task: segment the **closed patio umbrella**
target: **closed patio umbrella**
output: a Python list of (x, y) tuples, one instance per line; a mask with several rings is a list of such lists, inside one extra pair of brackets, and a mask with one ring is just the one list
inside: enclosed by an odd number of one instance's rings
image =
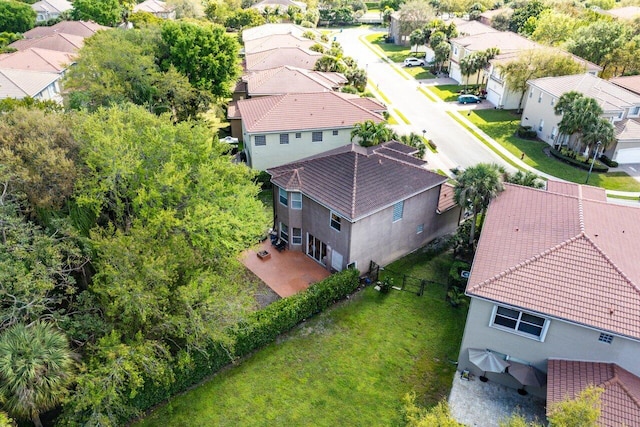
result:
[[(504, 372), (506, 368), (510, 366), (510, 363), (506, 361), (488, 349), (475, 349), (469, 348), (469, 361), (485, 372), (493, 372), (500, 373)], [(478, 378), (485, 383), (488, 380), (484, 374)]]
[(525, 386), (543, 387), (547, 381), (546, 374), (533, 366), (511, 361), (507, 372), (522, 384), (524, 386), (517, 391), (523, 395), (527, 394)]

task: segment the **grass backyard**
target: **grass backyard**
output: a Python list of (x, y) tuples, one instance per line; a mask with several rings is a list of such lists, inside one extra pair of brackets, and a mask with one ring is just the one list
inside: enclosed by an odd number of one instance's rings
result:
[[(393, 290), (386, 296), (368, 287), (330, 310), (306, 321), (278, 340), (237, 365), (218, 374), (208, 382), (176, 398), (136, 425), (141, 426), (164, 426), (201, 425), (236, 426), (289, 425), (337, 426), (403, 425), (400, 400), (407, 392), (415, 391), (421, 405), (432, 405), (449, 393), (455, 367), (447, 358), (456, 359), (467, 310), (451, 308), (445, 301), (445, 286), (431, 286), (421, 298), (412, 293)], [(444, 283), (452, 260), (447, 254), (432, 258), (419, 252), (392, 264), (388, 269)], [(401, 283), (401, 277), (395, 277), (395, 283)]]
[[(582, 184), (586, 180), (587, 170), (576, 168), (561, 162), (552, 157), (546, 155), (543, 150), (549, 145), (540, 141), (535, 141), (518, 138), (514, 134), (520, 122), (520, 116), (511, 111), (505, 110), (474, 110), (467, 118), (482, 130), (510, 151), (513, 155), (518, 156), (525, 154), (524, 162), (537, 169), (561, 179)], [(611, 172), (607, 173), (592, 173), (588, 184), (612, 190), (627, 191), (640, 191), (640, 182), (623, 172)]]
[(457, 101), (459, 95), (461, 90), (466, 89), (470, 89), (476, 87), (476, 85), (470, 84), (465, 87), (464, 85), (444, 85), (430, 86), (429, 89), (437, 96), (441, 99), (446, 102), (450, 102)]

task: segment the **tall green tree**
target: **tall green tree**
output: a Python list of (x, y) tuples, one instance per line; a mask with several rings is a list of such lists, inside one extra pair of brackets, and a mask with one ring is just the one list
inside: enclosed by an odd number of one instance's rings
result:
[(539, 176), (534, 173), (530, 171), (523, 171), (519, 170), (513, 174), (505, 173), (504, 181), (509, 183), (535, 188), (545, 188), (545, 183)]
[(562, 401), (550, 406), (548, 418), (550, 427), (595, 427), (600, 425), (598, 421), (601, 413), (601, 395), (605, 391), (601, 388), (590, 386), (579, 393), (575, 398)]
[(376, 123), (371, 120), (367, 120), (364, 122), (356, 123), (351, 133), (351, 141), (355, 141), (360, 145), (366, 147), (380, 144), (396, 138), (398, 137), (393, 130), (389, 128), (385, 122)]
[(215, 97), (223, 97), (229, 95), (231, 86), (239, 75), (240, 71), (238, 56), (239, 47), (235, 37), (228, 35), (223, 27), (213, 24), (202, 24), (184, 21), (166, 21), (162, 27), (161, 33), (162, 45), (160, 50), (159, 61), (163, 70), (167, 71), (172, 66), (187, 77), (194, 87), (210, 91)]
[(522, 33), (525, 29), (530, 18), (537, 19), (540, 14), (547, 8), (540, 0), (531, 0), (533, 1), (521, 2), (514, 10), (510, 18), (509, 26), (509, 30), (518, 33)]
[(68, 393), (68, 388), (72, 381), (75, 361), (66, 336), (46, 323), (37, 322), (31, 325), (17, 324), (0, 334), (0, 394), (3, 406), (13, 417), (30, 419), (38, 427), (42, 427), (40, 413), (53, 408), (63, 401)]
[[(593, 141), (601, 132), (603, 138), (610, 138), (613, 130), (605, 125), (599, 124), (603, 111), (597, 101), (593, 98), (588, 97), (576, 92), (567, 92), (560, 97), (555, 109), (556, 114), (562, 114), (562, 118), (558, 125), (559, 132), (570, 137), (575, 136), (572, 143), (570, 138), (569, 144), (574, 150), (579, 148), (582, 142), (584, 135), (594, 129), (589, 138), (590, 145), (598, 141)], [(607, 144), (612, 143), (608, 140)]]
[(35, 26), (36, 16), (36, 12), (32, 9), (30, 5), (22, 2), (11, 0), (0, 1), (0, 33), (22, 33), (29, 30)]
[[(585, 145), (588, 151), (588, 158), (601, 154), (614, 143), (616, 139), (615, 134), (615, 129), (609, 120), (599, 117), (599, 119), (593, 122), (585, 128), (582, 139), (583, 144)], [(600, 149), (599, 153), (594, 152), (596, 149)], [(601, 148), (597, 146), (601, 143)]]
[(549, 46), (557, 46), (571, 38), (578, 24), (578, 20), (570, 15), (565, 13), (559, 12), (552, 9), (548, 9), (541, 12), (537, 20), (537, 24), (535, 30), (532, 34), (531, 38), (536, 41)]
[(113, 27), (122, 21), (122, 19), (125, 9), (118, 0), (74, 0), (71, 15), (73, 20), (77, 20), (94, 21), (102, 25)]
[(607, 56), (623, 45), (625, 41), (625, 26), (617, 21), (611, 21), (599, 20), (589, 25), (580, 27), (576, 29), (572, 37), (567, 43), (567, 47), (570, 52), (587, 60), (604, 67), (607, 65), (606, 60)]
[(478, 215), (484, 216), (491, 200), (497, 196), (503, 189), (503, 185), (501, 179), (501, 170), (499, 166), (495, 164), (482, 163), (468, 168), (456, 177), (455, 199), (458, 204), (465, 209), (470, 209), (473, 215), (469, 240), (470, 245), (475, 244), (475, 234), (478, 221)]
[(425, 42), (425, 36), (422, 30), (423, 29), (416, 29), (411, 32), (411, 33), (409, 37), (410, 43), (411, 46), (415, 46), (415, 52), (417, 55), (418, 51), (419, 46), (424, 44)]

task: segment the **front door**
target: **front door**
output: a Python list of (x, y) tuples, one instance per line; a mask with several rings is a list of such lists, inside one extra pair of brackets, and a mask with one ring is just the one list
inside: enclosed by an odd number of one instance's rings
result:
[(318, 239), (314, 236), (307, 232), (307, 249), (306, 253), (315, 260), (325, 266), (326, 254), (326, 244)]

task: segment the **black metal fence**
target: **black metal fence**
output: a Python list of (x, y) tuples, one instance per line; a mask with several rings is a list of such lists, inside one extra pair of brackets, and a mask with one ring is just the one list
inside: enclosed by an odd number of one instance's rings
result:
[(373, 261), (371, 261), (370, 264), (369, 272), (366, 277), (370, 282), (375, 283), (380, 281), (381, 272), (387, 272), (396, 277), (401, 277), (402, 279), (401, 283), (393, 283), (393, 289), (414, 293), (419, 296), (423, 296), (426, 286), (433, 285), (446, 286), (436, 282), (412, 276), (390, 269), (387, 267), (382, 267)]

